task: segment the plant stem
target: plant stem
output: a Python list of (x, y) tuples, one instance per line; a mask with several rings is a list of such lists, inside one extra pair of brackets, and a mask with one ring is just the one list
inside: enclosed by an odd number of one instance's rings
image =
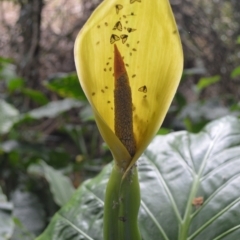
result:
[(104, 240), (141, 240), (140, 233), (138, 227), (138, 213), (140, 205), (140, 190), (137, 171), (136, 167), (132, 168), (124, 179), (123, 178), (124, 172), (120, 170), (118, 166), (114, 165), (106, 190), (104, 210)]

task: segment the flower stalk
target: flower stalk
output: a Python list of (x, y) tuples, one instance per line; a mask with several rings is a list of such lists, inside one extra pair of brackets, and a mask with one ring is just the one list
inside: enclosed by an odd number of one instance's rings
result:
[[(137, 220), (140, 203), (140, 190), (137, 171), (136, 167), (132, 167), (126, 174), (126, 170), (130, 163), (129, 161), (122, 161), (121, 166), (115, 164), (112, 171), (107, 187), (105, 196), (104, 215), (104, 240), (139, 240), (141, 239)], [(136, 149), (136, 145), (133, 132), (132, 99), (131, 89), (129, 83), (129, 79), (123, 59), (116, 45), (114, 45), (114, 76), (115, 80), (114, 99), (114, 104), (115, 108), (114, 112), (115, 116), (114, 120), (115, 128), (115, 134), (126, 148), (130, 155), (134, 156)]]
[(116, 165), (114, 165), (107, 187), (105, 196), (104, 211), (104, 240), (141, 240), (141, 238), (138, 226), (138, 213), (140, 205), (140, 190), (137, 171), (136, 167), (132, 168), (132, 169), (124, 179), (123, 174)]
[(104, 0), (94, 12), (81, 31), (76, 39), (74, 52), (77, 72), (83, 89), (92, 107), (99, 130), (111, 150), (114, 160), (114, 166), (106, 190), (104, 210), (104, 240), (141, 240), (137, 222), (137, 217), (140, 204), (140, 194), (136, 162), (148, 145), (160, 127), (168, 110), (180, 80), (183, 66), (183, 57), (181, 44), (176, 24), (170, 7), (169, 0)]

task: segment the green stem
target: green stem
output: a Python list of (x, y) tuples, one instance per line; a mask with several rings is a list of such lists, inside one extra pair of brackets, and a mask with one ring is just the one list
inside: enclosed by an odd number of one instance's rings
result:
[(131, 171), (127, 174), (125, 178), (123, 179), (124, 172), (119, 169), (116, 165), (114, 165), (107, 187), (106, 191), (104, 207), (104, 240), (141, 240), (141, 238), (138, 226), (138, 213), (140, 205), (140, 190), (137, 171), (136, 167), (133, 167)]

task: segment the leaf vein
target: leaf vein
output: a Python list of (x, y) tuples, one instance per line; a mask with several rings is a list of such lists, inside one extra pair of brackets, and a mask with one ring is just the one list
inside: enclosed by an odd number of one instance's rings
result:
[(194, 237), (195, 237), (209, 225), (220, 216), (223, 214), (229, 209), (237, 203), (240, 202), (240, 197), (238, 198), (230, 204), (215, 215), (204, 224), (189, 237), (189, 240), (194, 239)]
[(169, 239), (162, 227), (158, 222), (154, 215), (152, 213), (146, 205), (143, 200), (141, 200), (141, 204), (143, 208), (147, 213), (152, 220), (156, 225), (160, 232), (164, 238), (165, 240), (169, 240)]
[(78, 227), (65, 217), (61, 215), (58, 213), (57, 214), (58, 216), (64, 220), (62, 221), (64, 221), (78, 232), (83, 235), (83, 236), (89, 240), (95, 240), (93, 239), (88, 235), (80, 229)]
[(151, 159), (152, 158), (148, 158), (149, 162), (150, 163), (151, 163), (156, 174), (160, 181), (163, 185), (164, 188), (172, 204), (173, 209), (179, 222), (183, 221), (181, 217), (175, 201), (171, 192), (167, 185), (166, 181), (165, 180), (162, 176), (160, 172), (160, 171), (156, 165)]

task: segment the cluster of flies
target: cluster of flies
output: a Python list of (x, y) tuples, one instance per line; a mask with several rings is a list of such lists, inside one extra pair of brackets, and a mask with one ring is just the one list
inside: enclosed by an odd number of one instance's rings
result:
[[(115, 42), (120, 40), (121, 39), (123, 44), (127, 41), (128, 37), (128, 35), (127, 34), (123, 34), (119, 36), (115, 34), (112, 34), (110, 38), (110, 43), (112, 44)], [(121, 21), (117, 21), (114, 26), (113, 29), (114, 30), (122, 31), (123, 29), (123, 27)], [(119, 4), (117, 4), (116, 6), (115, 4), (116, 13), (118, 14), (123, 8), (123, 6)], [(138, 89), (139, 92), (147, 93), (147, 86), (145, 85)], [(128, 30), (126, 31), (129, 33), (136, 31), (138, 29), (131, 28), (129, 27), (124, 29)], [(131, 4), (135, 2), (141, 2), (141, 0), (130, 0), (130, 2)], [(109, 71), (113, 70), (112, 69), (110, 66)], [(129, 14), (133, 16), (134, 16), (134, 13)], [(123, 15), (124, 18), (126, 18), (126, 15)], [(105, 71), (108, 69), (104, 68), (104, 72)], [(144, 97), (145, 99), (147, 95), (144, 95)], [(105, 23), (106, 26), (109, 26), (107, 25), (109, 24)], [(133, 49), (133, 51), (136, 51), (136, 49)], [(133, 77), (137, 76), (135, 75), (131, 76)], [(95, 93), (91, 94), (94, 95), (95, 95)], [(98, 41), (97, 45), (99, 43)], [(110, 103), (110, 101), (107, 102)], [(98, 27), (100, 27), (99, 25)], [(108, 66), (108, 63), (107, 64)]]
[[(123, 34), (119, 36), (115, 34), (112, 34), (110, 38), (110, 43), (113, 44), (115, 42), (120, 40), (121, 39), (123, 44), (127, 41), (128, 37), (128, 35), (127, 34)], [(119, 21), (114, 25), (113, 30), (115, 30), (122, 31), (123, 27), (122, 29), (122, 23)], [(117, 15), (122, 8), (123, 10), (123, 6), (119, 4), (118, 4), (116, 5), (115, 6)], [(130, 33), (136, 31), (136, 29), (131, 28), (127, 28), (127, 32)], [(131, 4), (135, 2), (141, 2), (141, 0), (130, 0), (130, 2)], [(131, 13), (132, 16), (134, 16), (134, 13)], [(123, 15), (124, 18), (126, 18), (126, 15)]]
[[(123, 34), (119, 36), (115, 34), (112, 34), (110, 38), (110, 43), (112, 44), (117, 41), (121, 39), (123, 44), (127, 41), (128, 36), (127, 34)], [(119, 21), (114, 25), (113, 30), (115, 30), (122, 31), (123, 29), (121, 21)], [(138, 89), (139, 92), (147, 93), (147, 86), (145, 85)], [(119, 4), (118, 4), (116, 5), (115, 6), (117, 15), (122, 8), (123, 10), (123, 6)], [(126, 28), (127, 32), (130, 33), (136, 31), (136, 29), (132, 28)], [(131, 4), (135, 2), (141, 2), (141, 0), (130, 0), (130, 2)], [(131, 13), (132, 16), (134, 16), (134, 13)], [(124, 14), (123, 17), (126, 17)], [(133, 78), (135, 76), (134, 74)], [(146, 95), (145, 96), (146, 98)]]

